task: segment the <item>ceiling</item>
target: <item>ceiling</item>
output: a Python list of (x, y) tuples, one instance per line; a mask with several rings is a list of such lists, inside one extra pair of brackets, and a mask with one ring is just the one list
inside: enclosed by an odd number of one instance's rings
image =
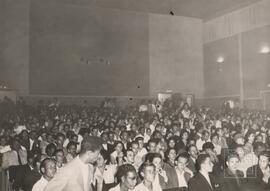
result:
[(119, 9), (142, 12), (164, 14), (169, 14), (170, 11), (173, 11), (175, 15), (191, 17), (199, 18), (204, 20), (208, 20), (215, 17), (228, 13), (237, 9), (242, 8), (256, 2), (260, 1), (262, 0), (63, 0), (70, 3), (79, 5), (80, 4), (84, 5), (90, 3), (95, 6), (102, 7)]

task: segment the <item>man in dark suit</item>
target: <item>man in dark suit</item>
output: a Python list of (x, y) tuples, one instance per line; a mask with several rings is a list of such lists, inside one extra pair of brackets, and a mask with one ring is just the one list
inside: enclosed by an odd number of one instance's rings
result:
[(222, 186), (221, 187), (222, 191), (236, 191), (240, 190), (243, 185), (243, 181), (244, 173), (241, 171), (237, 170), (237, 166), (239, 162), (239, 157), (236, 153), (232, 153), (228, 155), (226, 163), (227, 164), (227, 168), (225, 169), (221, 175), (220, 180)]
[(103, 132), (101, 135), (102, 141), (103, 139), (102, 150), (104, 150), (108, 156), (113, 152), (114, 145), (109, 144), (108, 141), (109, 139), (108, 134), (107, 132)]
[(207, 154), (200, 154), (197, 159), (196, 161), (199, 171), (196, 175), (189, 180), (188, 185), (188, 190), (191, 191), (210, 191), (219, 190), (220, 186), (217, 182), (214, 177), (209, 174), (213, 169), (213, 163), (212, 163), (209, 155)]
[(259, 154), (258, 159), (258, 165), (255, 165), (247, 169), (247, 180), (248, 184), (252, 184), (256, 185), (259, 189), (270, 190), (270, 165), (269, 167), (270, 156), (268, 151), (263, 151)]
[(23, 183), (22, 187), (23, 191), (31, 191), (34, 184), (41, 178), (41, 174), (39, 172), (39, 165), (41, 158), (39, 154), (38, 156), (34, 157), (33, 155), (33, 158), (29, 157), (28, 160), (27, 171), (26, 169), (25, 176), (23, 178)]
[(198, 158), (198, 151), (196, 146), (195, 145), (191, 145), (190, 147), (189, 145), (188, 151), (189, 157), (187, 166), (193, 173), (194, 175), (197, 171), (196, 166), (195, 167), (197, 156)]

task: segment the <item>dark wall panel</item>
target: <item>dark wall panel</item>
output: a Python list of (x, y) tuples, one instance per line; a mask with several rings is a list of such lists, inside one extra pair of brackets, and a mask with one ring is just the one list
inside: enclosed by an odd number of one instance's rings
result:
[(4, 5), (3, 0), (0, 0), (0, 86), (3, 80), (3, 48), (4, 32)]
[[(238, 40), (237, 35), (232, 37), (228, 38), (209, 43), (204, 45), (204, 71), (205, 93), (205, 97), (214, 96), (220, 96), (239, 95), (240, 80), (239, 75)], [(224, 63), (217, 63), (217, 59), (220, 55), (224, 57)]]
[(29, 71), (30, 75), (30, 94), (72, 95), (79, 95), (130, 96), (145, 96), (149, 95), (149, 52), (148, 44), (149, 40), (148, 27), (148, 15), (146, 14), (101, 8), (66, 5), (58, 3), (44, 3), (44, 1), (39, 0), (32, 1), (30, 15), (30, 67)]
[(267, 46), (270, 47), (270, 26), (267, 26), (246, 32), (242, 34), (242, 39), (243, 61), (243, 70), (244, 92), (245, 98), (249, 98), (260, 97), (260, 90), (270, 90), (267, 86), (270, 82), (270, 54), (261, 54), (260, 51), (263, 46)]
[(30, 0), (14, 1), (2, 0), (0, 6), (0, 18), (1, 16), (0, 23), (2, 22), (0, 38), (2, 38), (1, 44), (2, 44), (0, 63), (0, 79), (8, 88), (15, 89), (21, 94), (28, 94), (28, 77), (29, 55), (29, 8)]

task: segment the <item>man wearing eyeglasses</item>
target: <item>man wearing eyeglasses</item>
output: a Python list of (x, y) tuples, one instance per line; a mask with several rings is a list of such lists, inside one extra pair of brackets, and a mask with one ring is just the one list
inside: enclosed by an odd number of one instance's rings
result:
[(136, 185), (137, 181), (137, 173), (135, 167), (130, 164), (124, 164), (118, 168), (117, 176), (119, 184), (116, 186), (110, 189), (109, 191), (129, 191), (134, 189)]

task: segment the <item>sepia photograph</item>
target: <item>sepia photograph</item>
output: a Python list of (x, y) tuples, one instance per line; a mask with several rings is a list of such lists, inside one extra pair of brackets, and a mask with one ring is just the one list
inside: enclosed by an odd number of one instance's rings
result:
[(0, 0), (0, 191), (270, 191), (270, 0)]

